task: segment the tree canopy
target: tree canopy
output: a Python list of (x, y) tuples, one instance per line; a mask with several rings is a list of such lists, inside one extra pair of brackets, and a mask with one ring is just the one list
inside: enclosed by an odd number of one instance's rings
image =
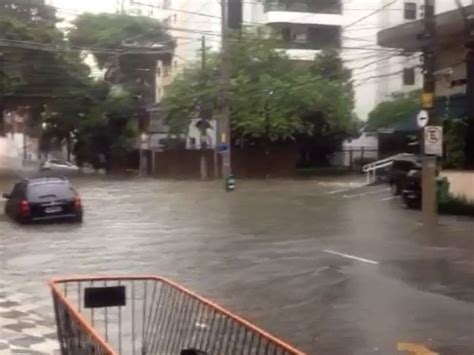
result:
[(0, 81), (2, 93), (0, 104), (2, 111), (4, 106), (28, 105), (33, 107), (32, 112), (34, 114), (29, 124), (37, 127), (40, 118), (38, 114), (42, 105), (56, 97), (75, 95), (77, 90), (81, 90), (90, 83), (89, 74), (89, 67), (83, 63), (79, 52), (70, 50), (64, 35), (56, 26), (58, 19), (54, 8), (45, 4), (43, 0), (4, 0), (0, 5), (0, 31), (2, 35), (0, 41), (2, 48), (1, 52)]
[(408, 116), (418, 111), (420, 106), (419, 99), (419, 91), (415, 91), (408, 93), (392, 93), (390, 100), (384, 101), (379, 104), (369, 113), (369, 117), (367, 123), (367, 129), (372, 130), (376, 130), (382, 128), (387, 128), (400, 122)]
[[(153, 78), (156, 64), (155, 52), (161, 51), (161, 47), (154, 46), (153, 39), (171, 39), (161, 28), (160, 24), (155, 20), (115, 15), (83, 15), (78, 18), (74, 29), (70, 32), (71, 38), (67, 38), (56, 26), (59, 21), (53, 7), (44, 4), (44, 0), (6, 0), (1, 3), (0, 24), (3, 65), (0, 70), (3, 93), (0, 105), (7, 104), (12, 109), (22, 105), (31, 107), (32, 119), (27, 123), (36, 127), (28, 133), (40, 135), (41, 148), (46, 152), (52, 147), (66, 146), (70, 153), (74, 152), (79, 163), (84, 161), (109, 166), (113, 160), (121, 160), (134, 145), (138, 130), (138, 116), (144, 111), (142, 98), (143, 86), (154, 95), (154, 88), (144, 79)], [(105, 65), (107, 60), (113, 63), (117, 56), (127, 52), (116, 65), (122, 80), (112, 81), (96, 80), (90, 76), (90, 69), (83, 61), (83, 50), (89, 50)], [(136, 60), (136, 51), (142, 51), (150, 49), (149, 62), (144, 63), (143, 56)], [(135, 70), (137, 64), (139, 69), (146, 64), (145, 70)]]
[(54, 8), (44, 4), (44, 1), (36, 0), (8, 0), (2, 2), (0, 10), (0, 31), (2, 35), (0, 42), (2, 46), (2, 61), (1, 74), (4, 94), (8, 96), (28, 96), (45, 97), (54, 95), (65, 94), (65, 89), (73, 88), (83, 84), (89, 73), (89, 69), (82, 61), (78, 52), (67, 50), (64, 35), (56, 26), (58, 21), (56, 17)]
[[(291, 139), (300, 134), (330, 134), (331, 132), (348, 130), (355, 124), (352, 113), (353, 105), (353, 91), (350, 82), (350, 72), (344, 68), (337, 52), (326, 52), (308, 66), (296, 66), (283, 52), (276, 50), (276, 41), (253, 33), (245, 33), (231, 43), (229, 55), (232, 65), (230, 93), (231, 97), (231, 116), (233, 136), (252, 139), (262, 139), (272, 141)], [(202, 102), (212, 106), (215, 116), (219, 108), (219, 91), (220, 85), (218, 61), (215, 55), (210, 55), (204, 72), (197, 66), (186, 69), (169, 87), (162, 103), (170, 112), (168, 119), (171, 126), (187, 130), (191, 112)], [(332, 71), (331, 65), (336, 66), (336, 72)]]
[(107, 13), (95, 14), (86, 13), (79, 16), (74, 22), (74, 26), (68, 36), (71, 43), (77, 46), (84, 47), (91, 51), (94, 55), (100, 68), (117, 61), (117, 54), (124, 54), (128, 52), (143, 52), (145, 47), (151, 56), (155, 52), (158, 57), (162, 54), (169, 54), (174, 47), (174, 40), (167, 32), (160, 22), (155, 19), (147, 17), (122, 15), (118, 14), (105, 14)]

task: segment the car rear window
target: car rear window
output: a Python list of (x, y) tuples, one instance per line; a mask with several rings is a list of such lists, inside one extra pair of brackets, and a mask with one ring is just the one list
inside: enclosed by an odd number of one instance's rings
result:
[(32, 202), (37, 202), (52, 199), (71, 199), (75, 197), (76, 193), (74, 189), (68, 184), (64, 183), (48, 183), (33, 185), (28, 186), (27, 195), (28, 200)]

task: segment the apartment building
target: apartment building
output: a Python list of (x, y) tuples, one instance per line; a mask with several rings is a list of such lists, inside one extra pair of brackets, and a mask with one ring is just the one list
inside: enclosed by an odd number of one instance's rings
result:
[[(466, 66), (465, 62), (466, 50), (464, 42), (464, 23), (462, 14), (459, 10), (455, 0), (435, 0), (435, 9), (437, 28), (437, 44), (436, 69), (437, 83), (436, 92), (438, 96), (447, 97), (465, 93)], [(378, 33), (378, 44), (386, 48), (394, 48), (408, 52), (420, 53), (422, 49), (422, 44), (419, 38), (419, 34), (423, 33), (423, 24), (421, 20), (415, 20), (403, 23), (392, 23), (384, 29)], [(472, 5), (472, 0), (462, 0), (461, 4), (465, 6), (465, 10), (469, 13), (474, 12)]]
[[(417, 19), (422, 15), (421, 0), (354, 0), (350, 1), (334, 0), (281, 0), (263, 1), (246, 4), (245, 17), (249, 23), (266, 25), (272, 29), (273, 33), (281, 37), (284, 44), (283, 48), (292, 60), (311, 61), (322, 49), (333, 48), (339, 49), (347, 67), (353, 70), (356, 90), (356, 113), (361, 119), (365, 119), (370, 111), (391, 92), (413, 90), (419, 83), (419, 72), (410, 68), (416, 68), (419, 63), (418, 57), (408, 54), (398, 55), (401, 51), (385, 49), (377, 46), (377, 32), (392, 23), (397, 24)], [(392, 73), (398, 73), (395, 79), (392, 79)]]

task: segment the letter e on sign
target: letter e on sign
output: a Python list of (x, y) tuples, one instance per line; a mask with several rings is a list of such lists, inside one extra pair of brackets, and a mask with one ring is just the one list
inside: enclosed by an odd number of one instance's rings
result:
[(430, 155), (443, 156), (443, 127), (439, 126), (426, 126), (424, 130), (424, 138), (425, 154)]

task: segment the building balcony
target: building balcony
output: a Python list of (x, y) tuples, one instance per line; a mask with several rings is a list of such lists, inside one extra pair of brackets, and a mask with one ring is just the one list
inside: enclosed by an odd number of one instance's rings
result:
[(342, 6), (340, 0), (274, 0), (272, 1), (264, 0), (264, 12), (282, 11), (285, 12), (298, 12), (320, 14), (335, 14), (342, 15)]
[(343, 25), (343, 16), (338, 14), (305, 13), (301, 12), (279, 11), (270, 11), (264, 14), (263, 23), (267, 25), (280, 24), (301, 24), (314, 25), (331, 26), (335, 26), (339, 27)]
[(322, 52), (322, 50), (312, 49), (287, 49), (281, 48), (277, 50), (280, 51), (286, 54), (290, 60), (295, 61), (313, 61), (318, 54)]
[(280, 48), (296, 50), (320, 50), (330, 48), (340, 48), (341, 44), (341, 31), (339, 27), (327, 26), (290, 25), (277, 25), (273, 29), (273, 33), (275, 37), (280, 39)]
[(325, 0), (321, 1), (313, 0), (301, 0), (297, 1), (289, 0), (279, 0), (279, 1), (264, 2), (264, 11), (263, 22), (268, 25), (277, 24), (305, 24), (312, 25), (335, 26), (343, 26), (343, 19), (340, 2), (339, 0)]

